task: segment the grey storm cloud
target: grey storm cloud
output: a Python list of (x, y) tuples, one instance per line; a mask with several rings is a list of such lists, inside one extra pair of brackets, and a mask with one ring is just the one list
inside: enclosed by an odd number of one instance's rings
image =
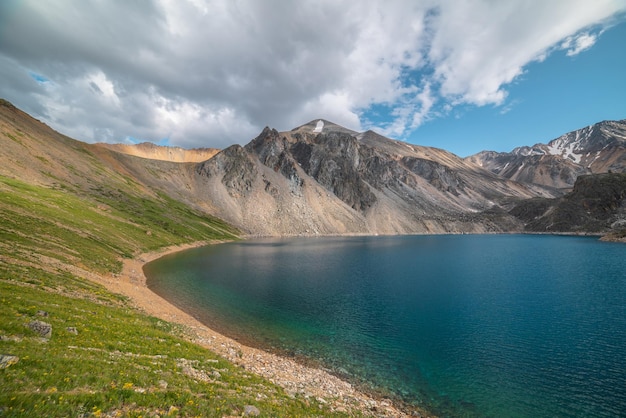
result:
[[(391, 107), (394, 119), (388, 126), (388, 134), (402, 134), (429, 119), (437, 102), (485, 104), (501, 104), (506, 94), (505, 88), (529, 62), (538, 60), (586, 28), (585, 49), (596, 40), (588, 27), (606, 23), (626, 6), (623, 1), (531, 1), (492, 2), (485, 0), (374, 1), (186, 0), (125, 1), (61, 0), (53, 2), (32, 0), (5, 0), (0, 5), (0, 95), (67, 134), (85, 141), (120, 142), (130, 138), (187, 146), (225, 146), (248, 141), (267, 124), (285, 130), (320, 116), (357, 130), (368, 123), (364, 115), (373, 104)], [(499, 55), (499, 61), (485, 59)]]

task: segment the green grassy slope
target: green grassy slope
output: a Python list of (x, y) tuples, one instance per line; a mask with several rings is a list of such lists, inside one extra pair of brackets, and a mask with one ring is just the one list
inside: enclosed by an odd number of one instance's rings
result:
[(120, 257), (129, 257), (139, 252), (146, 252), (164, 246), (196, 241), (235, 239), (237, 231), (217, 219), (200, 214), (165, 196), (157, 198), (134, 196), (120, 189), (106, 193), (100, 188), (89, 195), (81, 196), (64, 189), (53, 189), (27, 184), (19, 180), (0, 177), (0, 234), (2, 254), (20, 260), (38, 261), (36, 255), (44, 255), (99, 272), (119, 272), (121, 266)]
[[(0, 129), (0, 163), (6, 170), (0, 170), (0, 354), (20, 357), (17, 363), (0, 368), (0, 417), (45, 416), (241, 416), (246, 405), (258, 406), (262, 416), (333, 416), (325, 406), (309, 400), (289, 397), (282, 389), (235, 366), (211, 352), (187, 341), (184, 329), (136, 311), (124, 297), (114, 294), (85, 278), (89, 274), (111, 275), (121, 271), (121, 259), (166, 246), (190, 242), (237, 239), (238, 231), (221, 221), (196, 211), (164, 194), (150, 190), (83, 150), (79, 143), (47, 137), (46, 130), (32, 121), (34, 128), (17, 124), (22, 115), (10, 115)], [(51, 339), (40, 338), (27, 324), (37, 320), (52, 324)], [(72, 163), (73, 169), (57, 162), (50, 148)], [(24, 165), (23, 171), (14, 169), (7, 176), (7, 167)], [(32, 165), (45, 159), (40, 168)], [(50, 176), (40, 176), (44, 169)]]
[[(100, 303), (51, 293), (40, 286), (24, 286), (17, 275), (1, 281), (0, 327), (3, 339), (0, 343), (0, 352), (19, 356), (20, 361), (0, 371), (0, 416), (208, 416), (241, 415), (246, 405), (256, 405), (266, 416), (313, 415), (323, 412), (317, 408), (286, 396), (279, 388), (176, 336), (176, 329), (167, 323), (135, 313), (122, 304), (109, 305), (111, 296), (99, 291)], [(50, 323), (54, 329), (50, 340), (41, 339), (24, 325), (36, 318)], [(48, 317), (38, 317), (37, 310), (47, 311)], [(78, 335), (68, 332), (67, 327), (76, 327)]]

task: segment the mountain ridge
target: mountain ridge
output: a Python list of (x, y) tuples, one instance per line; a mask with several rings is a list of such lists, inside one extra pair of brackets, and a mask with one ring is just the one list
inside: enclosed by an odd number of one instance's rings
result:
[(157, 145), (150, 142), (143, 142), (136, 144), (120, 144), (96, 143), (96, 145), (118, 152), (143, 158), (160, 160), (174, 162), (200, 162), (205, 161), (211, 158), (221, 150), (213, 148), (195, 148), (189, 149), (178, 147)]
[[(231, 207), (251, 206), (246, 202), (253, 193), (255, 198), (274, 209), (266, 212), (289, 214), (292, 223), (299, 223), (292, 212), (280, 210), (285, 195), (292, 195), (295, 201), (306, 200), (307, 207), (331, 204), (335, 210), (324, 210), (334, 225), (345, 224), (337, 230), (319, 228), (304, 214), (299, 221), (308, 227), (303, 230), (290, 230), (290, 233), (371, 233), (369, 234), (493, 232), (513, 228), (514, 219), (492, 220), (493, 212), (484, 212), (508, 198), (525, 198), (538, 195), (553, 196), (552, 192), (542, 188), (503, 180), (444, 150), (413, 145), (371, 134), (367, 135), (354, 134), (349, 130), (328, 128), (327, 124), (316, 131), (318, 124), (316, 120), (290, 131), (282, 132), (266, 127), (262, 133), (245, 146), (236, 149), (229, 147), (216, 157), (224, 171), (220, 173), (215, 162), (209, 161), (203, 163), (214, 168), (200, 171), (215, 184), (215, 177), (221, 177), (223, 186), (214, 186), (214, 191), (225, 185), (230, 192), (223, 193)], [(263, 177), (263, 186), (254, 184), (254, 176)], [(232, 171), (241, 174), (233, 184)], [(314, 205), (310, 198), (314, 195), (318, 196)], [(264, 189), (271, 195), (255, 192)], [(334, 217), (341, 211), (341, 221)], [(481, 180), (486, 180), (488, 184), (479, 185)]]
[[(481, 167), (471, 159), (461, 158), (446, 150), (410, 144), (385, 137), (372, 131), (358, 133), (320, 118), (283, 133), (268, 127), (244, 146), (233, 145), (201, 161), (172, 157), (168, 149), (154, 145), (136, 145), (130, 148), (85, 143), (63, 136), (10, 105), (0, 105), (0, 123), (6, 144), (0, 151), (0, 156), (5, 163), (0, 169), (0, 174), (21, 178), (51, 187), (66, 187), (82, 194), (94, 189), (113, 193), (118, 186), (132, 186), (137, 195), (155, 196), (166, 195), (196, 210), (224, 220), (249, 235), (279, 236), (288, 235), (468, 233), (524, 232), (526, 221), (510, 211), (521, 202), (533, 198), (555, 198), (563, 195), (562, 191), (539, 184), (511, 180)], [(168, 158), (150, 158), (150, 152), (137, 152), (142, 147)]]
[(586, 174), (595, 174), (611, 172), (626, 172), (626, 119), (615, 121), (603, 121), (562, 135), (550, 141), (546, 144), (540, 143), (530, 146), (517, 147), (510, 152), (483, 151), (465, 158), (496, 174), (516, 181), (529, 182), (562, 189), (572, 189), (577, 177)]

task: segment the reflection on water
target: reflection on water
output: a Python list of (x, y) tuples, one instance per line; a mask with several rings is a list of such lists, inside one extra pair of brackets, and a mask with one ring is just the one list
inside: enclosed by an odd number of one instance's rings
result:
[(198, 317), (209, 326), (261, 346), (312, 359), (356, 381), (449, 416), (619, 416), (626, 411), (626, 273), (626, 245), (601, 243), (592, 238), (506, 235), (502, 236), (432, 236), (317, 238), (245, 241), (212, 246), (167, 256), (146, 266), (150, 288)]

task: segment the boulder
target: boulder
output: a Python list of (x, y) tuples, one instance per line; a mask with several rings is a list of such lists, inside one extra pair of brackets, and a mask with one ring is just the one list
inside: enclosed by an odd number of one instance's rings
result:
[(1, 354), (0, 355), (0, 369), (4, 369), (9, 367), (10, 366), (15, 364), (19, 361), (19, 357), (11, 355)]
[(51, 338), (52, 334), (52, 325), (45, 322), (36, 320), (29, 323), (28, 326), (30, 329), (37, 333), (42, 337), (47, 339)]
[(244, 407), (244, 411), (243, 415), (246, 416), (258, 416), (261, 414), (260, 410), (256, 407), (251, 405), (247, 405)]

